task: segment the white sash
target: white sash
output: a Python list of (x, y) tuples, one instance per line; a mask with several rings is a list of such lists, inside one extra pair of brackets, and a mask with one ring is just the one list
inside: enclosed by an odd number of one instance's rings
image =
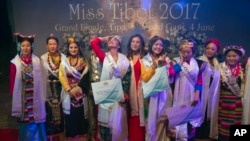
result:
[[(235, 80), (235, 83), (232, 84), (230, 81), (230, 79), (234, 78), (237, 79), (236, 77), (232, 75), (230, 70), (224, 61), (222, 64), (221, 62), (221, 70), (220, 72), (222, 77), (222, 81), (226, 83), (228, 87), (235, 96), (239, 97), (243, 97), (244, 93), (244, 88), (245, 84), (243, 83), (241, 83), (241, 88)], [(243, 76), (242, 69), (239, 71), (241, 71), (240, 76), (242, 80), (244, 79)]]
[[(199, 72), (199, 67), (197, 62), (194, 58), (192, 58), (191, 57), (189, 65), (185, 62), (181, 65), (182, 71), (178, 74), (175, 76), (175, 83), (174, 94), (173, 107), (178, 106), (185, 104), (190, 104), (193, 100), (195, 92), (195, 87), (197, 80)], [(177, 126), (176, 127), (176, 132), (177, 138), (186, 138), (187, 136), (187, 125), (185, 122), (184, 124)], [(190, 122), (193, 126), (199, 126), (200, 122), (201, 122), (201, 118), (197, 118), (197, 120), (194, 120)], [(178, 57), (173, 59), (177, 61), (178, 64), (180, 62), (180, 58)]]
[[(203, 86), (202, 89), (201, 99), (203, 110), (203, 120), (204, 122), (205, 112), (207, 107), (207, 118), (210, 119), (210, 134), (209, 136), (214, 139), (216, 139), (218, 136), (218, 130), (217, 132), (218, 124), (217, 118), (218, 108), (219, 95), (220, 83), (220, 73), (219, 68), (220, 68), (218, 60), (215, 58), (212, 59), (214, 66), (214, 68), (213, 68), (205, 55), (202, 56), (198, 58), (202, 60), (208, 62), (209, 66), (208, 64), (207, 66), (203, 73), (202, 78), (203, 78), (202, 81)], [(213, 79), (210, 86), (210, 81), (212, 77)]]
[[(112, 131), (112, 141), (121, 140), (126, 140), (128, 136), (127, 119), (127, 114), (124, 105), (120, 105), (119, 102), (113, 102), (115, 103), (111, 103), (99, 104), (98, 115), (98, 120), (99, 124), (103, 126), (110, 127)], [(103, 67), (101, 75), (101, 81), (104, 80), (109, 80), (115, 78), (122, 78), (126, 73), (128, 69), (129, 65), (129, 61), (126, 56), (120, 53), (118, 53), (118, 58), (117, 63), (115, 62), (110, 53), (107, 53), (103, 63)], [(121, 125), (122, 126), (117, 126), (117, 125)]]
[[(71, 66), (68, 60), (69, 59), (64, 59), (66, 60), (62, 60), (61, 64), (63, 71), (64, 69), (64, 74), (61, 75), (64, 75), (67, 80), (67, 73), (69, 73), (73, 75), (73, 77), (74, 77), (79, 80), (88, 72), (88, 66), (85, 66), (85, 67), (82, 73), (78, 72), (75, 68)], [(70, 107), (71, 103), (70, 96), (69, 92), (68, 92), (64, 90), (62, 90), (61, 95), (62, 104), (63, 110), (65, 114), (70, 114)], [(85, 118), (87, 118), (87, 111), (88, 113), (87, 108), (88, 110), (87, 105), (88, 107), (87, 103), (87, 99), (88, 98), (84, 97), (81, 99), (83, 100), (84, 110)]]
[[(175, 84), (174, 97), (173, 106), (185, 104), (189, 103), (192, 101), (193, 101), (195, 89), (195, 85), (197, 81), (199, 70), (198, 64), (194, 58), (191, 58), (190, 63), (191, 64), (187, 64), (185, 61), (181, 66), (182, 70), (175, 78)], [(180, 60), (180, 58), (173, 59), (177, 61), (177, 64)]]
[(131, 116), (137, 116), (139, 115), (140, 122), (140, 126), (145, 126), (144, 109), (144, 101), (142, 88), (142, 84), (141, 79), (139, 80), (138, 85), (138, 91), (136, 91), (136, 83), (135, 77), (134, 66), (133, 61), (130, 61), (131, 71), (131, 81), (130, 85), (129, 96), (131, 111)]
[(243, 101), (243, 120), (242, 118), (243, 122), (241, 123), (246, 124), (250, 124), (250, 58), (249, 58), (245, 69), (246, 79), (244, 95), (242, 99)]
[[(155, 141), (159, 140), (160, 141), (165, 140), (167, 136), (166, 136), (165, 132), (166, 128), (164, 124), (164, 120), (167, 118), (166, 113), (167, 106), (169, 106), (168, 99), (170, 99), (172, 94), (170, 89), (164, 89), (166, 90), (159, 91), (154, 94), (150, 96), (149, 95), (150, 100), (148, 109), (149, 109), (148, 117), (147, 121), (146, 136), (146, 141)], [(147, 55), (142, 58), (142, 63), (143, 63), (146, 70), (153, 64), (153, 61), (149, 53)], [(167, 70), (165, 70), (166, 75), (167, 74)], [(166, 78), (167, 83), (168, 82), (168, 78)], [(165, 69), (167, 68), (163, 68), (161, 69)], [(156, 75), (158, 74), (153, 74)], [(154, 76), (151, 78), (152, 79)]]

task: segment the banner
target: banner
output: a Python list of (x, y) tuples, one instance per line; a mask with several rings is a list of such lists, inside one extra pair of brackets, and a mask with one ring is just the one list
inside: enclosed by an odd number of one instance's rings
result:
[(218, 38), (221, 42), (223, 46), (233, 44), (239, 44), (249, 48), (250, 44), (250, 26), (250, 20), (248, 8), (250, 1), (225, 1), (211, 0), (207, 1), (193, 0), (173, 0), (169, 1), (163, 0), (52, 0), (35, 0), (31, 1), (17, 0), (12, 0), (12, 4), (7, 7), (12, 7), (13, 13), (14, 28), (15, 32), (20, 32), (24, 34), (28, 34), (32, 33), (37, 35), (35, 42), (35, 52), (39, 55), (46, 51), (46, 39), (50, 33), (54, 33), (59, 39), (62, 50), (68, 37), (75, 37), (85, 49), (89, 46), (90, 34), (98, 34), (99, 36), (114, 35), (118, 34), (122, 36), (122, 51), (126, 52), (127, 42), (130, 36), (136, 33), (142, 34), (147, 41), (151, 36), (159, 35), (168, 41), (165, 47), (173, 54), (177, 54), (180, 40), (187, 37), (192, 37), (196, 42), (197, 49), (196, 51), (198, 56), (204, 52), (204, 43), (207, 38), (214, 37)]

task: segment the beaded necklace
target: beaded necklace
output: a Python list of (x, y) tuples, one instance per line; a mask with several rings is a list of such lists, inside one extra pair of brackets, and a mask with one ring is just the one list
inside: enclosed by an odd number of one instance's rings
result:
[(31, 55), (27, 57), (24, 57), (22, 54), (20, 57), (22, 61), (23, 62), (27, 65), (31, 63), (32, 58)]
[(31, 74), (33, 69), (32, 66), (32, 59), (31, 55), (28, 57), (24, 57), (22, 54), (20, 57), (20, 60), (23, 66), (24, 72), (29, 73), (27, 74)]
[(75, 64), (70, 63), (72, 62), (71, 59), (72, 57), (70, 55), (69, 59), (70, 65), (74, 67), (77, 65), (78, 65), (78, 61), (79, 57), (78, 56)]
[(48, 57), (48, 61), (49, 67), (50, 67), (52, 71), (54, 71), (58, 70), (61, 60), (61, 55), (62, 54), (58, 53), (57, 54), (52, 56), (49, 52)]
[(230, 66), (227, 62), (226, 64), (229, 69), (231, 73), (231, 75), (235, 77), (239, 75), (241, 68), (241, 66), (239, 62), (235, 67), (230, 67)]

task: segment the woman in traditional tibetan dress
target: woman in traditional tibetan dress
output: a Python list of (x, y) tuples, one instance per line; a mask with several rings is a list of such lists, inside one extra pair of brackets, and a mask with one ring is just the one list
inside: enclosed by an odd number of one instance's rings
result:
[(137, 34), (130, 37), (127, 47), (127, 57), (130, 61), (130, 66), (128, 71), (123, 80), (125, 93), (127, 93), (129, 97), (128, 114), (128, 130), (129, 135), (128, 137), (129, 141), (144, 141), (145, 139), (145, 129), (144, 108), (144, 100), (142, 91), (141, 80), (141, 58), (146, 55), (144, 54), (146, 53), (144, 48), (145, 44), (144, 40), (142, 36), (138, 34)]
[[(146, 124), (146, 141), (164, 141), (168, 140), (168, 138), (166, 134), (166, 130), (167, 128), (165, 122), (167, 118), (166, 114), (166, 110), (170, 103), (168, 103), (168, 98), (172, 99), (171, 98), (172, 93), (170, 89), (166, 89), (156, 93), (146, 98), (144, 102), (145, 102), (144, 112), (146, 121), (145, 126)], [(163, 64), (165, 68), (166, 66), (166, 71), (164, 72), (168, 73), (168, 65), (170, 62), (164, 50), (164, 39), (158, 36), (155, 36), (150, 39), (148, 47), (149, 47), (149, 53), (141, 59), (141, 78), (143, 82), (148, 82), (153, 76), (158, 74), (155, 73), (157, 68), (162, 67)], [(165, 78), (168, 79), (168, 77)], [(167, 79), (166, 82), (168, 82)]]
[(67, 55), (66, 53), (67, 58), (66, 60), (62, 60), (59, 70), (59, 79), (63, 87), (63, 91), (61, 95), (65, 121), (65, 128), (66, 140), (82, 140), (86, 141), (87, 139), (88, 126), (87, 117), (87, 101), (86, 97), (88, 94), (88, 85), (82, 89), (77, 86), (81, 79), (85, 79), (84, 80), (89, 83), (88, 74), (88, 67), (87, 63), (83, 57), (81, 52), (79, 43), (75, 41), (74, 40), (73, 38), (69, 38), (68, 42)]
[(46, 121), (45, 105), (44, 88), (43, 90), (42, 76), (41, 65), (39, 57), (35, 56), (33, 52), (34, 35), (24, 36), (20, 34), (16, 33), (17, 38), (18, 54), (11, 60), (10, 73), (10, 92), (13, 96), (12, 101), (12, 111), (11, 115), (17, 118), (19, 125), (19, 141), (43, 141), (47, 140), (46, 138), (45, 119)]
[(66, 59), (65, 55), (61, 54), (58, 47), (59, 43), (58, 39), (52, 34), (46, 39), (47, 48), (47, 52), (41, 56), (41, 60), (43, 72), (43, 78), (44, 86), (46, 94), (46, 127), (47, 137), (49, 141), (63, 141), (64, 139), (64, 123), (62, 107), (61, 100), (61, 94), (62, 88), (61, 84), (59, 80), (59, 68), (61, 61), (61, 60)]
[[(129, 66), (129, 62), (126, 56), (118, 52), (121, 46), (121, 40), (119, 36), (114, 36), (112, 37), (105, 37), (101, 38), (101, 37), (95, 39), (91, 42), (91, 46), (93, 50), (101, 62), (103, 62), (103, 66), (101, 76), (101, 81), (105, 80), (109, 80), (117, 78), (121, 78), (122, 79), (123, 77), (127, 72)], [(121, 101), (112, 103), (99, 104), (98, 113), (98, 121), (101, 139), (107, 141), (124, 141), (128, 139), (127, 119), (126, 108), (126, 104), (123, 98)], [(107, 41), (108, 50), (109, 50), (106, 54), (100, 49), (101, 41)], [(116, 126), (119, 125), (121, 126)]]
[(212, 139), (216, 139), (218, 136), (217, 127), (218, 98), (218, 97), (220, 78), (219, 64), (218, 60), (216, 56), (220, 48), (220, 43), (218, 39), (213, 38), (209, 39), (205, 42), (205, 50), (204, 55), (199, 57), (198, 59), (205, 61), (208, 63), (207, 67), (208, 67), (204, 72), (202, 77), (203, 77), (203, 85), (201, 97), (203, 109), (203, 122), (200, 127), (199, 126), (196, 130), (196, 138), (199, 139), (207, 139), (211, 138)]
[[(228, 46), (223, 49), (223, 53), (226, 57), (226, 61), (220, 64), (221, 83), (220, 87), (219, 98), (218, 119), (218, 140), (221, 141), (225, 141), (229, 140), (229, 126), (232, 125), (241, 125), (243, 120), (243, 109), (246, 108), (249, 110), (249, 106), (245, 107), (243, 107), (242, 98), (244, 98), (245, 84), (246, 81), (245, 76), (244, 69), (239, 61), (240, 61), (241, 57), (245, 55), (245, 50), (240, 46)], [(244, 105), (248, 105), (250, 101), (245, 101)], [(248, 118), (250, 117), (245, 117)]]
[[(177, 57), (172, 60), (174, 66), (173, 66), (175, 74), (174, 75), (174, 86), (173, 103), (173, 107), (178, 106), (185, 104), (190, 104), (194, 106), (199, 102), (200, 98), (200, 93), (202, 89), (202, 74), (206, 67), (206, 63), (205, 62), (200, 60), (196, 60), (194, 57), (194, 42), (191, 40), (186, 39), (182, 41), (180, 45), (179, 52), (180, 57)], [(175, 138), (178, 140), (184, 140), (182, 141), (192, 140), (194, 137), (194, 127), (198, 127), (201, 123), (200, 117), (196, 117), (198, 118), (193, 121), (192, 121), (176, 126), (175, 131), (176, 129), (176, 134)]]

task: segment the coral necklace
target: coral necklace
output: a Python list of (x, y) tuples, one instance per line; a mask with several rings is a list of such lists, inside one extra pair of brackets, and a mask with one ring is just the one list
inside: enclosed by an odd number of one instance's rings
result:
[(239, 62), (235, 67), (230, 67), (228, 63), (227, 66), (229, 67), (230, 71), (233, 76), (238, 76), (240, 72), (241, 66)]
[(24, 57), (22, 54), (20, 57), (23, 62), (27, 65), (31, 63), (32, 59), (31, 55), (27, 56), (29, 57)]
[(56, 71), (59, 67), (61, 60), (61, 54), (60, 53), (58, 54), (53, 56), (50, 54), (48, 54), (48, 61), (49, 67), (50, 67), (52, 71)]

